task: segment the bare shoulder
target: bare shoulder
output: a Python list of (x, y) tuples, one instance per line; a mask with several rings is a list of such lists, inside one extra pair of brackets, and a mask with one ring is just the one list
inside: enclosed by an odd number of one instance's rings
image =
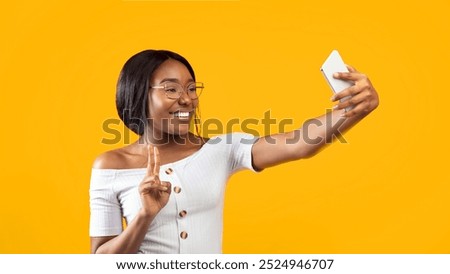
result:
[(116, 149), (114, 150), (108, 151), (103, 153), (96, 158), (93, 164), (93, 168), (98, 169), (120, 169), (125, 168), (126, 164), (126, 158), (124, 154), (122, 149)]

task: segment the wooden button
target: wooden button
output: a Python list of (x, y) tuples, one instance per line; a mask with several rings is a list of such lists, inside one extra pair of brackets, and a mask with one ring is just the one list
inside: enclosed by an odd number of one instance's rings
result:
[(173, 169), (169, 168), (165, 170), (165, 173), (169, 175), (173, 172)]
[(174, 187), (174, 192), (176, 193), (180, 193), (181, 192), (181, 188), (177, 186)]
[(179, 212), (179, 216), (181, 217), (185, 217), (187, 215), (187, 211), (185, 210), (183, 210)]
[(188, 236), (187, 232), (183, 231), (180, 233), (180, 237), (183, 239), (186, 239)]

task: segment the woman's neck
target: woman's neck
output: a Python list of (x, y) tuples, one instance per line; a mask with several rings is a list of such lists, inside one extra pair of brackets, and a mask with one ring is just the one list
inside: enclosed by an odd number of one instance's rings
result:
[(173, 147), (187, 146), (188, 147), (201, 145), (204, 143), (203, 139), (197, 136), (190, 132), (184, 135), (170, 134), (165, 133), (161, 134), (155, 134), (152, 132), (145, 132), (138, 140), (139, 144), (151, 144), (161, 149)]

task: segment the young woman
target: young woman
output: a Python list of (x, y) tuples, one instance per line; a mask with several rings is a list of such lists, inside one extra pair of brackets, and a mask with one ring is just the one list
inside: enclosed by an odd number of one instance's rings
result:
[[(245, 133), (233, 133), (221, 135), (207, 140), (189, 131), (189, 125), (196, 112), (203, 84), (196, 82), (194, 71), (186, 59), (173, 52), (162, 50), (146, 50), (135, 55), (128, 60), (121, 71), (117, 87), (116, 102), (118, 113), (125, 125), (140, 136), (138, 141), (122, 148), (104, 153), (96, 159), (92, 170), (90, 194), (91, 219), (90, 223), (91, 253), (221, 253), (222, 243), (222, 215), (226, 182), (231, 175), (241, 169), (260, 171), (268, 167), (294, 160), (311, 157), (333, 138), (357, 123), (378, 106), (378, 95), (367, 77), (349, 66), (350, 73), (336, 73), (335, 78), (352, 81), (356, 84), (332, 98), (337, 103), (333, 111), (316, 118), (295, 131), (258, 138)], [(342, 102), (338, 100), (350, 95), (352, 99)], [(122, 228), (122, 217), (128, 222), (126, 228)], [(353, 110), (345, 111), (348, 106), (353, 106)]]

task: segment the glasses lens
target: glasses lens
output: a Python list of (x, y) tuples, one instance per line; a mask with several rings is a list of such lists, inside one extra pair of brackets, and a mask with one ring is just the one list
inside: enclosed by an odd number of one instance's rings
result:
[[(183, 87), (179, 84), (170, 82), (172, 83), (165, 83), (164, 85), (164, 89), (166, 94), (168, 98), (173, 99), (178, 99), (181, 95), (183, 91)], [(204, 88), (203, 83), (196, 82), (191, 84), (187, 86), (186, 91), (190, 98), (192, 99), (196, 99), (201, 95), (203, 88)]]
[(201, 94), (203, 89), (203, 83), (200, 83), (196, 82), (198, 83), (193, 83), (188, 86), (187, 91), (190, 97), (190, 98), (194, 99), (198, 98)]
[(175, 99), (179, 98), (181, 94), (182, 90), (182, 88), (179, 84), (175, 83), (165, 83), (164, 86), (165, 91), (168, 98)]

